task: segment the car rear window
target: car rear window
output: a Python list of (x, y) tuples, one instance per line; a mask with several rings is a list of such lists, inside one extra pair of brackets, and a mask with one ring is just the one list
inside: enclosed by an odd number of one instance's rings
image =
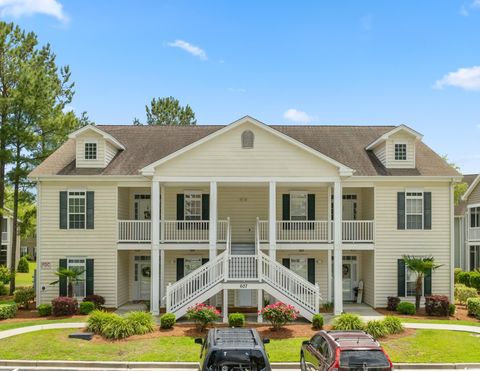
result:
[(257, 371), (266, 370), (266, 363), (262, 352), (255, 350), (214, 350), (211, 354), (207, 363), (207, 370), (212, 371)]
[(384, 353), (380, 350), (344, 350), (340, 352), (340, 370), (390, 370), (390, 365), (388, 360)]

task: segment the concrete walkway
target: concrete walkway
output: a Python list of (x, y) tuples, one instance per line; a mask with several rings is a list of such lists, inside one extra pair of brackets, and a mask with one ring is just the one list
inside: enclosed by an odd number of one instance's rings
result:
[(364, 304), (350, 303), (345, 303), (343, 307), (344, 312), (358, 314), (362, 320), (366, 321), (383, 319), (385, 316), (377, 311), (373, 308), (368, 305)]
[(405, 328), (416, 329), (424, 329), (439, 330), (460, 331), (465, 332), (476, 333), (480, 334), (480, 327), (476, 326), (461, 325), (449, 324), (440, 324), (430, 323), (403, 323)]
[(83, 328), (86, 327), (86, 323), (75, 323), (62, 323), (48, 324), (29, 326), (18, 328), (8, 330), (0, 331), (0, 339), (8, 338), (9, 337), (27, 333), (44, 330), (57, 329)]

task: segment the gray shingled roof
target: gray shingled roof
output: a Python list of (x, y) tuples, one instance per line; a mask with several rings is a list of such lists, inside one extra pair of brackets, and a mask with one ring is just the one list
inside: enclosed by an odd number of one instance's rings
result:
[[(463, 201), (461, 200), (455, 207), (455, 215), (464, 215), (468, 201)], [(470, 186), (477, 177), (480, 174), (464, 174), (463, 177), (463, 182), (467, 183), (468, 187), (470, 187)]]
[[(156, 126), (98, 125), (98, 128), (110, 134), (125, 146), (125, 150), (118, 153), (105, 169), (76, 169), (75, 164), (75, 145), (74, 140), (70, 139), (31, 173), (31, 177), (42, 175), (138, 175), (140, 169), (224, 127), (225, 126), (201, 125), (189, 127)], [(270, 127), (287, 135), (337, 161), (355, 170), (354, 176), (374, 176), (378, 175), (391, 176), (399, 175), (406, 176), (458, 176), (459, 174), (431, 149), (422, 142), (417, 143), (416, 152), (416, 169), (386, 169), (371, 151), (366, 151), (365, 147), (382, 135), (392, 130), (395, 126), (284, 126), (272, 125)]]

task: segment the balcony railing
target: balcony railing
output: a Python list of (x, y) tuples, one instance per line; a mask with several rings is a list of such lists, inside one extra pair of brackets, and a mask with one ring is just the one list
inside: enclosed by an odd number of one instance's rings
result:
[[(184, 221), (166, 220), (163, 224), (165, 227), (164, 242), (209, 242), (209, 237), (210, 221)], [(118, 220), (118, 242), (148, 243), (151, 242), (151, 220)], [(217, 222), (217, 242), (226, 242), (228, 224), (228, 220), (221, 220)], [(162, 222), (160, 222), (160, 231), (162, 226)]]
[(469, 230), (468, 237), (469, 241), (480, 241), (480, 227), (470, 227)]
[[(313, 221), (276, 221), (276, 227), (277, 229), (276, 234), (277, 242), (281, 243), (292, 242), (317, 242), (324, 243), (333, 242), (333, 230), (334, 222), (315, 220)], [(346, 243), (353, 243), (360, 242), (365, 243), (374, 241), (374, 220), (353, 220), (351, 221), (342, 221), (342, 241)], [(266, 220), (258, 220), (257, 223), (259, 241), (264, 243), (269, 241), (269, 222)]]

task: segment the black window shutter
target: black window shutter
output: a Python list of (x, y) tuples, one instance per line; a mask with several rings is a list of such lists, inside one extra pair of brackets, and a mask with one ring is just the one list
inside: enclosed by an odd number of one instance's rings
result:
[(398, 192), (397, 195), (397, 229), (402, 230), (406, 229), (405, 228), (405, 192)]
[(184, 194), (177, 194), (176, 216), (176, 219), (179, 220), (184, 220)]
[(424, 279), (424, 295), (427, 296), (432, 294), (432, 273), (431, 269), (425, 274)]
[(202, 194), (202, 220), (209, 220), (209, 194)]
[(428, 230), (432, 229), (432, 197), (431, 192), (424, 192), (424, 229)]
[(290, 195), (288, 194), (283, 194), (282, 197), (282, 220), (286, 221), (290, 220)]
[(402, 259), (398, 259), (397, 262), (397, 296), (401, 297), (405, 297), (405, 284), (406, 286), (405, 278), (405, 261)]
[(86, 259), (86, 295), (93, 295), (94, 293), (94, 259)]
[(176, 275), (177, 281), (183, 278), (184, 276), (184, 259), (182, 258), (177, 258), (176, 263), (177, 267), (176, 271)]
[(209, 260), (209, 258), (202, 258), (202, 265), (206, 264)]
[(282, 265), (289, 269), (290, 269), (290, 259), (288, 258), (283, 258), (282, 261)]
[(68, 201), (67, 197), (67, 193), (66, 191), (62, 191), (60, 192), (59, 193), (59, 228), (62, 229), (67, 229), (68, 227), (67, 214)]
[(315, 220), (315, 194), (308, 194), (307, 199), (308, 204), (307, 211), (307, 219), (310, 220)]
[(313, 258), (308, 258), (307, 270), (307, 274), (308, 280), (310, 283), (315, 284), (315, 259)]
[(89, 229), (94, 229), (94, 193), (93, 191), (90, 191), (86, 192), (86, 211), (87, 209), (86, 216), (86, 228)]
[[(67, 278), (65, 277), (60, 277), (59, 280), (59, 296), (67, 296)], [(67, 267), (67, 259), (59, 259), (59, 268), (63, 268), (66, 269)]]

